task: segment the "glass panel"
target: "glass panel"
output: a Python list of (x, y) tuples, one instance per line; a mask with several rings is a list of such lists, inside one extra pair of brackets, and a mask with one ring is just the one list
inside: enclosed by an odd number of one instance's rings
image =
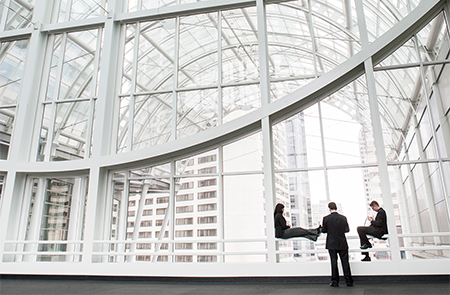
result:
[[(444, 185), (440, 176), (440, 171), (434, 162), (429, 164), (405, 164), (401, 165), (400, 181), (397, 182), (398, 191), (404, 192), (404, 197), (399, 198), (399, 207), (403, 213), (402, 226), (403, 233), (407, 236), (409, 234), (441, 232), (449, 232), (449, 211), (446, 203), (444, 199), (443, 189)], [(407, 247), (419, 247), (426, 246), (430, 247), (443, 244), (445, 245), (449, 244), (449, 236), (429, 236), (411, 237), (407, 237), (403, 238), (403, 244)], [(425, 259), (446, 258), (450, 257), (448, 251), (426, 249), (422, 250), (412, 250), (405, 253), (407, 259)]]
[[(192, 262), (194, 258), (188, 252), (192, 250), (198, 250), (194, 253), (204, 253), (210, 250), (217, 250), (217, 242), (213, 241), (219, 237), (220, 225), (218, 221), (219, 210), (218, 195), (219, 188), (218, 183), (218, 179), (215, 175), (205, 177), (183, 177), (177, 178), (176, 183), (175, 222), (175, 254), (182, 252), (184, 254), (175, 256), (175, 262)], [(217, 161), (214, 161), (215, 154), (208, 153), (193, 157), (194, 163), (193, 168), (200, 173), (205, 169), (213, 168), (217, 170)], [(199, 255), (196, 260), (200, 262), (212, 262), (217, 261), (217, 256), (213, 255)], [(177, 167), (181, 164), (179, 161)]]
[(140, 96), (135, 98), (133, 137), (133, 150), (137, 150), (167, 142), (171, 139), (172, 131), (172, 93), (167, 94), (146, 96)]
[(223, 148), (223, 166), (224, 172), (233, 172), (256, 171), (263, 171), (263, 161), (262, 134), (263, 133), (259, 132), (229, 144), (225, 145)]
[[(415, 43), (412, 39), (410, 39), (393, 53), (384, 59), (380, 64), (380, 66), (392, 66), (406, 64), (415, 63), (419, 63), (419, 58), (416, 50)], [(409, 68), (405, 69), (399, 69), (393, 73), (397, 73), (397, 77), (391, 73), (393, 81), (396, 78), (405, 77), (407, 81), (402, 81), (402, 87), (404, 82), (406, 88), (413, 88), (409, 85), (414, 82), (414, 79), (418, 72), (418, 68)], [(416, 71), (410, 72), (411, 69)]]
[(134, 55), (135, 33), (135, 24), (131, 25), (126, 25), (125, 39), (124, 52), (122, 70), (122, 82), (121, 93), (130, 93), (131, 89), (132, 74), (133, 68)]
[(218, 150), (217, 149), (209, 151), (184, 159), (176, 162), (176, 170), (175, 174), (178, 175), (206, 174), (214, 174), (219, 173), (218, 164)]
[(64, 62), (60, 88), (59, 100), (83, 97), (92, 97), (95, 93), (95, 79), (98, 75), (93, 73), (97, 38), (97, 30), (68, 33), (67, 42), (65, 50)]
[[(326, 197), (325, 180), (323, 171), (300, 171), (302, 172), (276, 173), (277, 195), (277, 203), (281, 203), (285, 205), (284, 217), (292, 227), (315, 228), (321, 224), (323, 216), (328, 214)], [(318, 249), (325, 249), (325, 239), (319, 238), (317, 242), (313, 243), (305, 239), (296, 239), (289, 243), (286, 241), (279, 241), (279, 249), (283, 251), (311, 250)], [(279, 257), (280, 262), (304, 261), (327, 260), (328, 254), (324, 253), (314, 254), (290, 254), (280, 254)]]
[(88, 120), (90, 105), (91, 105), (89, 101), (84, 101), (80, 102), (64, 103), (57, 104), (57, 109), (55, 122), (51, 161), (75, 160), (84, 158), (86, 143), (86, 135), (89, 127)]
[(104, 1), (97, 0), (72, 0), (72, 4), (70, 20), (77, 20), (90, 18), (97, 17), (104, 15), (105, 11), (104, 3), (107, 1), (103, 0)]
[(14, 124), (14, 120), (16, 115), (16, 108), (0, 108), (0, 160), (6, 160), (8, 156), (9, 149), (11, 142), (11, 137)]
[[(10, 30), (19, 29), (23, 28), (30, 27), (32, 24), (31, 20), (33, 16), (34, 6), (34, 1), (23, 1), (22, 0), (20, 4), (13, 0), (9, 2), (9, 6), (7, 8), (3, 3), (6, 1), (2, 1), (2, 5), (0, 5), (0, 10), (3, 10), (4, 16), (8, 16), (5, 25), (5, 30)], [(22, 3), (25, 2), (25, 5)]]
[(128, 7), (127, 5), (128, 10), (127, 10), (128, 12), (135, 11), (138, 9), (137, 4), (138, 0), (128, 0)]
[[(119, 222), (121, 203), (123, 199), (124, 201), (126, 197), (124, 194), (124, 180), (116, 178), (113, 182), (113, 197), (111, 207), (112, 205), (111, 211), (110, 228), (109, 235), (111, 241), (117, 240), (121, 240), (119, 228)], [(124, 245), (120, 244), (111, 243), (107, 250), (113, 252), (117, 250)], [(107, 257), (109, 262), (116, 261), (116, 256), (111, 255)]]
[(364, 15), (366, 20), (366, 24), (369, 35), (369, 42), (372, 42), (394, 26), (399, 21), (401, 16), (397, 10), (391, 2), (381, 1), (364, 1)]
[[(320, 103), (321, 109), (324, 141), (327, 165), (331, 166), (336, 165), (345, 165), (372, 162), (376, 162), (375, 145), (372, 132), (369, 109), (363, 107), (368, 105), (368, 100), (367, 96), (357, 94), (350, 85)], [(367, 113), (360, 112), (360, 107)], [(360, 85), (355, 85), (355, 87), (360, 87)]]
[[(224, 245), (225, 256), (223, 261), (232, 263), (255, 262), (266, 262), (266, 256), (267, 252), (266, 243), (266, 224), (264, 190), (264, 177), (263, 174), (251, 175), (225, 176), (223, 189), (224, 197), (224, 239), (242, 239), (246, 240), (255, 238), (256, 242), (229, 242)], [(237, 252), (240, 254), (232, 255), (232, 253)]]
[(343, 21), (344, 17), (338, 14), (332, 9), (327, 9), (332, 16), (329, 18), (325, 18), (313, 15), (312, 19), (314, 31), (316, 56), (316, 68), (319, 74), (322, 74), (330, 71), (334, 68), (341, 64), (353, 55), (361, 50), (361, 47), (357, 41), (359, 37), (356, 32), (356, 26), (352, 31), (348, 30), (343, 30), (340, 24), (335, 21)]
[[(166, 176), (170, 175), (169, 164), (159, 166), (142, 168), (134, 170), (129, 172), (129, 180), (125, 187), (124, 172), (116, 172), (114, 175), (113, 185), (114, 193), (111, 205), (110, 236), (111, 243), (109, 248), (110, 254), (108, 260), (110, 262), (117, 262), (124, 261), (128, 262), (141, 261), (152, 261), (155, 252), (164, 251), (168, 249), (168, 243), (157, 243), (162, 228), (166, 232), (160, 236), (165, 238), (169, 237), (169, 226), (170, 222), (168, 218), (169, 214), (170, 188), (170, 180)], [(112, 242), (126, 240), (125, 244)], [(122, 256), (120, 254), (124, 252), (131, 255)]]
[(298, 1), (291, 5), (279, 4), (267, 5), (267, 24), (269, 48), (269, 61), (271, 77), (276, 78), (285, 77), (314, 76), (315, 72), (312, 45), (310, 33), (309, 22), (307, 19), (307, 14), (303, 11), (301, 6), (297, 6)]
[(70, 11), (70, 16), (68, 21), (79, 20), (102, 16), (105, 12), (104, 4), (106, 0), (100, 1), (102, 0), (74, 0), (70, 1), (72, 5), (68, 7), (68, 0), (61, 0), (61, 5), (60, 3), (58, 22), (65, 22), (68, 14)]
[(309, 83), (310, 83), (311, 80), (315, 78), (314, 74), (309, 76), (306, 76), (302, 78), (296, 79), (290, 79), (286, 81), (282, 82), (271, 82), (270, 87), (271, 96), (271, 100), (274, 101), (282, 98), (287, 95), (304, 86)]
[[(61, 58), (61, 51), (62, 35), (50, 35), (49, 38), (48, 46), (47, 50), (52, 51), (52, 55), (51, 57), (49, 75), (48, 79), (46, 100), (56, 100), (59, 89), (59, 85), (56, 85), (58, 70), (59, 59)], [(47, 81), (44, 78), (43, 81)]]
[(218, 93), (217, 89), (206, 89), (204, 90), (200, 90), (178, 93), (177, 114), (178, 112), (177, 121), (177, 139), (190, 136), (213, 127), (217, 125), (218, 113)]
[(52, 119), (52, 110), (53, 106), (50, 104), (46, 104), (48, 105), (44, 105), (43, 115), (42, 118), (40, 134), (39, 141), (38, 152), (37, 157), (37, 161), (44, 161), (45, 156), (49, 157), (46, 154), (46, 147), (48, 140), (52, 140), (48, 138), (49, 134), (49, 130), (53, 124)]
[(276, 128), (273, 129), (274, 137), (283, 138), (283, 140), (278, 140), (279, 146), (280, 145), (275, 154), (282, 153), (283, 157), (287, 159), (287, 168), (295, 168), (318, 167), (323, 165), (322, 143), (321, 138), (318, 105), (316, 104), (282, 122), (278, 123)]
[[(43, 201), (42, 223), (40, 229), (39, 240), (44, 241), (55, 241), (55, 243), (43, 243), (39, 245), (38, 252), (80, 252), (82, 249), (80, 244), (68, 243), (61, 243), (61, 241), (82, 241), (84, 232), (84, 223), (85, 219), (84, 214), (86, 204), (88, 183), (87, 178), (81, 177), (67, 179), (51, 178), (45, 180), (45, 191)], [(50, 254), (46, 255), (37, 255), (37, 261), (81, 261), (81, 255), (65, 254), (60, 255), (56, 254)], [(33, 212), (33, 203), (37, 200), (36, 193), (39, 188), (39, 182), (34, 178), (34, 183), (31, 201), (30, 213), (28, 223), (38, 219), (32, 219), (32, 214), (42, 214), (39, 212)]]
[(403, 138), (405, 120), (410, 119), (411, 111), (411, 101), (418, 98), (412, 98), (417, 78), (419, 68), (408, 68), (375, 73), (379, 110), (382, 121), (384, 142), (386, 149), (386, 154), (389, 160), (394, 160), (397, 156), (401, 147), (399, 145)]
[(185, 17), (180, 18), (179, 62), (179, 66), (178, 87), (184, 87), (199, 86), (206, 85), (217, 84), (218, 74), (218, 51), (217, 13), (212, 13), (208, 14), (202, 14)]
[[(346, 216), (349, 224), (350, 230), (349, 234), (356, 238), (347, 238), (349, 246), (349, 248), (358, 249), (360, 245), (360, 241), (356, 230), (358, 226), (370, 226), (367, 216), (371, 216), (375, 219), (376, 212), (370, 209), (369, 205), (371, 201), (376, 200), (383, 208), (383, 201), (381, 193), (381, 183), (379, 175), (375, 169), (361, 168), (353, 168), (351, 169), (345, 169), (329, 170), (328, 175), (330, 191), (330, 199), (337, 203), (339, 211)], [(390, 251), (378, 251), (371, 254), (373, 260), (389, 259), (390, 255)], [(384, 248), (389, 247), (386, 240), (373, 239), (374, 248)], [(357, 260), (361, 260), (364, 256), (359, 253), (351, 255)], [(395, 188), (393, 185), (391, 190), (392, 196), (396, 196)], [(399, 216), (389, 216), (388, 214), (387, 218), (397, 220)], [(394, 198), (392, 203), (398, 204)]]
[(257, 24), (257, 16), (255, 7), (234, 10), (222, 11), (222, 83), (228, 83), (255, 80), (259, 78), (259, 50), (256, 30)]
[(128, 141), (127, 137), (128, 138), (129, 116), (129, 108), (130, 98), (128, 97), (121, 97), (120, 99), (119, 114), (119, 122), (117, 140), (117, 153), (127, 152)]
[[(67, 10), (67, 1), (69, 0), (61, 0), (58, 14), (58, 22), (64, 22), (66, 20)], [(56, 9), (59, 7), (55, 6), (54, 9)]]
[[(375, 213), (370, 209), (369, 204), (372, 200), (376, 200), (381, 206), (383, 201), (381, 197), (381, 186), (379, 174), (376, 169), (364, 168), (352, 168), (350, 169), (336, 169), (328, 170), (328, 178), (330, 190), (330, 200), (336, 202), (342, 214), (346, 215), (350, 228), (350, 234), (357, 235), (356, 230), (357, 226), (368, 226), (369, 224), (366, 219), (367, 215), (372, 215)], [(359, 248), (359, 238), (354, 246), (349, 248)]]
[(250, 112), (256, 109), (260, 108), (261, 104), (260, 94), (260, 90), (258, 85), (246, 85), (244, 86), (240, 86), (226, 87), (222, 89), (222, 98), (223, 106), (222, 110), (223, 114), (223, 123), (229, 122)]
[[(416, 34), (418, 42), (418, 45), (422, 58), (426, 59), (445, 54), (439, 52), (440, 47), (447, 41), (448, 43), (448, 33), (445, 24), (444, 13), (442, 12), (430, 22), (421, 30)], [(444, 51), (449, 49), (444, 47)]]
[[(170, 0), (142, 0), (142, 10), (148, 9), (152, 9), (154, 8), (168, 6), (177, 4), (176, 1)], [(128, 0), (131, 2), (136, 1), (134, 0)]]
[(167, 19), (162, 21), (145, 23), (141, 23), (141, 34), (139, 40), (139, 48), (137, 70), (137, 91), (148, 91), (164, 89), (172, 89), (173, 85), (174, 59), (175, 39), (174, 39), (176, 19)]
[[(22, 40), (18, 41), (1, 43), (1, 50), (2, 54), (0, 58), (0, 106), (16, 104), (18, 101), (22, 80), (24, 66), (27, 50), (28, 40)], [(0, 5), (0, 11), (2, 8)]]

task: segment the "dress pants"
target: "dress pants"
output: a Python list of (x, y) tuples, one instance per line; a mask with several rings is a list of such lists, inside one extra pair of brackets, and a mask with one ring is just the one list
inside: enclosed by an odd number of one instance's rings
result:
[(318, 237), (318, 233), (316, 229), (309, 230), (299, 227), (292, 227), (294, 228), (289, 228), (284, 231), (282, 237), (280, 238), (285, 239), (296, 237), (303, 237), (309, 239), (313, 241), (316, 241)]
[[(360, 245), (362, 246), (365, 244), (370, 244), (370, 242), (367, 237), (367, 233), (369, 235), (376, 236), (376, 234), (373, 228), (374, 227), (359, 226), (361, 227), (357, 227), (357, 231), (360, 239)], [(370, 254), (367, 252), (363, 252), (360, 254), (368, 256)]]
[(347, 284), (352, 284), (353, 282), (349, 262), (348, 249), (338, 250), (332, 250), (328, 249), (329, 253), (331, 262), (331, 270), (332, 276), (331, 281), (334, 285), (339, 283), (339, 274), (337, 262), (338, 257), (337, 257), (339, 253), (339, 255), (341, 262), (344, 274), (344, 277)]

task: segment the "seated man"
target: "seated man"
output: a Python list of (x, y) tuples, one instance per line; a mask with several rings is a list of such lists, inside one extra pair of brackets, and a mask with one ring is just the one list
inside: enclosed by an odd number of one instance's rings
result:
[[(367, 234), (379, 238), (381, 238), (383, 235), (388, 233), (387, 224), (387, 218), (386, 213), (383, 208), (379, 206), (378, 202), (372, 201), (370, 204), (371, 209), (377, 212), (375, 219), (369, 215), (368, 219), (371, 223), (371, 225), (367, 227), (368, 226), (362, 226), (357, 228), (357, 230), (360, 240), (361, 249), (365, 249), (372, 248), (372, 246), (367, 237)], [(361, 261), (370, 261), (369, 252), (361, 252), (366, 255)]]

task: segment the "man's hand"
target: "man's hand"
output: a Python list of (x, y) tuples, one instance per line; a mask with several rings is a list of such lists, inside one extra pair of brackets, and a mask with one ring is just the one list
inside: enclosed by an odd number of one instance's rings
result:
[(373, 217), (372, 216), (368, 216), (368, 220), (371, 221), (373, 220)]

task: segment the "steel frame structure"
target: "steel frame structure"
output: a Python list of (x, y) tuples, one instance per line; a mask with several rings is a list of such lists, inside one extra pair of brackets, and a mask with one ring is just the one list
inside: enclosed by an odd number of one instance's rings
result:
[[(70, 9), (63, 22), (52, 22), (59, 14), (52, 9), (61, 1), (36, 0), (34, 7), (25, 1), (17, 1), (34, 14), (28, 27), (0, 31), (0, 42), (28, 39), (28, 53), (20, 96), (18, 100), (10, 151), (7, 160), (0, 160), (0, 171), (6, 175), (1, 195), (0, 216), (0, 258), (1, 272), (5, 274), (35, 274), (129, 276), (222, 277), (247, 276), (329, 276), (328, 262), (309, 262), (305, 265), (294, 263), (279, 263), (278, 255), (286, 253), (279, 249), (274, 235), (272, 210), (276, 202), (275, 173), (312, 170), (316, 168), (278, 169), (274, 166), (273, 125), (315, 104), (322, 104), (321, 100), (364, 75), (368, 88), (370, 111), (378, 161), (374, 164), (346, 165), (327, 167), (325, 153), (323, 159), (325, 176), (329, 169), (356, 167), (378, 167), (384, 206), (389, 216), (395, 216), (388, 169), (400, 165), (438, 163), (448, 215), (449, 211), (450, 186), (445, 170), (450, 160), (436, 147), (437, 158), (427, 160), (387, 161), (382, 123), (377, 96), (375, 73), (384, 69), (379, 64), (443, 11), (449, 14), (450, 2), (443, 0), (423, 0), (391, 29), (370, 43), (362, 0), (356, 0), (356, 11), (359, 33), (351, 27), (351, 0), (345, 0), (347, 31), (349, 35), (360, 36), (362, 49), (354, 55), (355, 47), (350, 47), (353, 56), (329, 72), (320, 74), (321, 60), (313, 42), (314, 81), (278, 100), (272, 100), (271, 95), (271, 61), (266, 19), (267, 5), (286, 1), (240, 0), (207, 1), (126, 12), (124, 0), (108, 0), (98, 4), (105, 14), (96, 17), (70, 21)], [(267, 250), (254, 253), (267, 255), (267, 263), (224, 264), (223, 256), (227, 254), (221, 245), (217, 250), (218, 263), (204, 264), (144, 263), (135, 261), (111, 263), (95, 258), (109, 252), (102, 245), (109, 243), (103, 233), (106, 221), (101, 209), (109, 203), (106, 196), (111, 195), (110, 183), (114, 172), (170, 163), (169, 175), (171, 186), (169, 213), (165, 216), (173, 221), (176, 171), (176, 161), (214, 148), (218, 150), (219, 171), (216, 175), (221, 187), (224, 176), (238, 174), (222, 171), (223, 145), (256, 132), (261, 132), (263, 151), (263, 171), (245, 171), (248, 174), (262, 174), (264, 178), (267, 238), (262, 240), (252, 238), (251, 242), (267, 242)], [(256, 6), (257, 23), (253, 24), (257, 32), (260, 76), (259, 81), (239, 82), (235, 85), (260, 84), (261, 108), (234, 120), (183, 138), (176, 138), (177, 129), (173, 124), (171, 141), (139, 150), (133, 150), (133, 124), (129, 124), (127, 152), (116, 153), (118, 117), (114, 117), (120, 100), (121, 61), (119, 57), (123, 55), (124, 27), (129, 24), (173, 18), (179, 23), (180, 17), (191, 15)], [(68, 43), (70, 33), (89, 30), (97, 32), (96, 48), (91, 48), (80, 40), (71, 40), (88, 51), (95, 51), (94, 73), (101, 69), (97, 83), (99, 89), (88, 98), (64, 100), (64, 103), (86, 101), (89, 107), (88, 126), (84, 140), (87, 148), (82, 160), (55, 162), (50, 159), (52, 144), (47, 144), (44, 161), (38, 161), (32, 157), (38, 153), (37, 139), (41, 131), (39, 115), (46, 106), (53, 105), (51, 118), (55, 118), (59, 101), (46, 99), (46, 89), (41, 88), (46, 83), (37, 78), (48, 68), (49, 40), (59, 33), (62, 37), (62, 43)], [(39, 255), (38, 246), (46, 243), (38, 240), (39, 220), (34, 220), (32, 240), (15, 239), (14, 231), (26, 214), (24, 192), (32, 185), (29, 177), (55, 176), (89, 178), (87, 199), (84, 220), (86, 225), (83, 239), (60, 242), (73, 244), (66, 253), (72, 258), (79, 255), (81, 261), (45, 262), (8, 260), (11, 255)], [(450, 236), (450, 232), (439, 232), (436, 213), (431, 210), (432, 233), (398, 234), (395, 221), (392, 217), (388, 222), (391, 259), (370, 264), (352, 262), (352, 272), (356, 275), (394, 275), (449, 274), (449, 259), (404, 260), (401, 256), (401, 251), (428, 250), (449, 251), (450, 245), (440, 244), (440, 237)], [(433, 126), (441, 125), (447, 156), (450, 150), (450, 127), (442, 108), (430, 106), (426, 99), (428, 109), (438, 110), (438, 116), (428, 113)], [(427, 85), (424, 66), (448, 64), (448, 59), (428, 63), (424, 57), (416, 64), (391, 66), (397, 68), (418, 66), (420, 70), (417, 85)], [(435, 246), (401, 247), (398, 238), (434, 237)], [(303, 12), (308, 16), (311, 35), (315, 40), (311, 16), (325, 18), (309, 6)], [(234, 242), (225, 238), (222, 227), (214, 241), (219, 243)], [(134, 114), (134, 97), (143, 94), (130, 91), (130, 113)], [(133, 64), (131, 84), (137, 86), (136, 73), (137, 57)], [(178, 84), (175, 77), (172, 106), (177, 104)], [(48, 128), (49, 142), (54, 142), (55, 127), (54, 123)], [(219, 190), (219, 213), (223, 214), (223, 192)], [(173, 121), (178, 120), (177, 107), (171, 109)], [(41, 190), (35, 197), (42, 201), (45, 193), (41, 184)], [(381, 1), (394, 12), (396, 8), (388, 1)], [(62, 58), (58, 67), (59, 79), (63, 70)], [(219, 60), (218, 80), (221, 81), (221, 60)], [(178, 73), (180, 65), (174, 61), (174, 71)], [(218, 39), (222, 41), (220, 24), (218, 24)], [(220, 94), (225, 85), (219, 84), (216, 88)], [(168, 91), (146, 91), (152, 95)], [(167, 243), (175, 243), (172, 232)], [(431, 97), (429, 88), (425, 87), (426, 97)], [(438, 137), (436, 129), (432, 127), (434, 139)], [(78, 183), (80, 191), (87, 183)], [(22, 244), (22, 250), (10, 249)], [(78, 206), (82, 207), (82, 200), (77, 199)], [(133, 56), (138, 57), (138, 45)], [(31, 129), (28, 118), (33, 118)], [(223, 44), (218, 41), (220, 53)], [(405, 197), (401, 196), (402, 203), (406, 204)], [(223, 113), (219, 110), (219, 123)], [(311, 253), (306, 250), (295, 253)], [(5, 27), (5, 16), (1, 24)], [(403, 141), (398, 142), (401, 150)], [(434, 204), (430, 195), (429, 203)], [(208, 86), (194, 89), (212, 88)]]

